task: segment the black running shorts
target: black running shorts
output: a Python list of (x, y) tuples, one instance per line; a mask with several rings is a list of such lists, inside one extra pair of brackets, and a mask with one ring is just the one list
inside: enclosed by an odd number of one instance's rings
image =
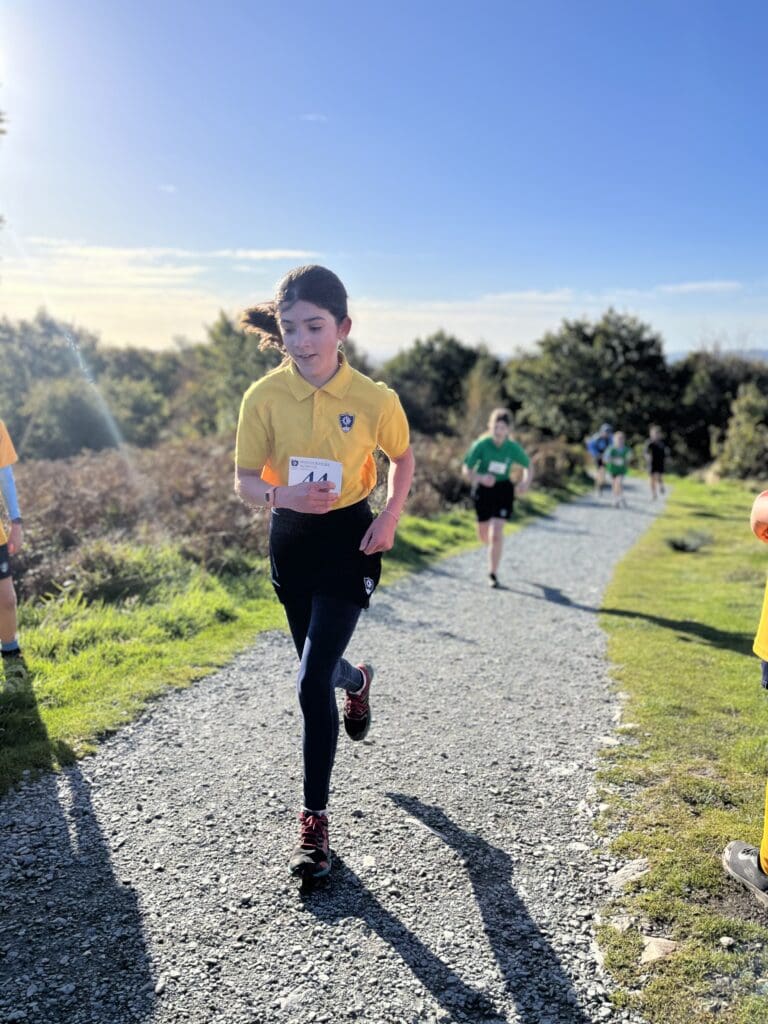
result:
[(360, 542), (374, 518), (366, 499), (357, 504), (318, 515), (279, 508), (271, 512), (269, 548), (273, 586), (279, 599), (283, 601), (286, 595), (323, 594), (335, 596), (366, 608), (381, 575), (381, 552), (369, 556), (359, 550)]
[(478, 486), (474, 498), (475, 508), (478, 522), (486, 522), (492, 518), (507, 519), (511, 518), (514, 504), (514, 484), (510, 481), (498, 481), (491, 487)]

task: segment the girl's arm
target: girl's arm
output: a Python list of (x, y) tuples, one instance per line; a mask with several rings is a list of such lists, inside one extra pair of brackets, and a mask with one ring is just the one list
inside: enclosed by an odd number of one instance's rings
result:
[(374, 520), (362, 539), (359, 549), (367, 554), (390, 550), (393, 546), (398, 521), (409, 492), (413, 478), (415, 466), (415, 460), (412, 448), (410, 446), (399, 458), (390, 460), (387, 491), (387, 501), (384, 509)]
[(518, 494), (523, 494), (528, 491), (533, 481), (534, 475), (533, 463), (530, 461), (528, 466), (523, 468), (523, 473), (520, 480), (516, 486), (516, 490)]
[(23, 542), (23, 534), (21, 522), (21, 515), (18, 500), (13, 470), (11, 464), (0, 468), (0, 487), (9, 517), (12, 523), (7, 542), (10, 554), (16, 554), (21, 549)]
[[(235, 475), (235, 491), (244, 503), (255, 508), (288, 508), (296, 511), (323, 514), (329, 511), (339, 496), (333, 483), (329, 482), (304, 483), (291, 486), (283, 485), (274, 486), (264, 481), (258, 471), (237, 467)], [(268, 491), (272, 493), (272, 499), (268, 505), (265, 498)]]

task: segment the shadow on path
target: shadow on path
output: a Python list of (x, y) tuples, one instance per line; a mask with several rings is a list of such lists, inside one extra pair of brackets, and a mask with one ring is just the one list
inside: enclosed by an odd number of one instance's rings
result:
[(691, 619), (675, 619), (634, 610), (592, 606), (574, 601), (560, 589), (532, 581), (523, 581), (540, 590), (540, 594), (509, 587), (505, 588), (533, 600), (541, 600), (593, 614), (603, 614), (623, 618), (643, 620), (678, 633), (689, 634), (678, 638), (688, 640), (693, 637), (713, 647), (727, 649), (745, 655), (751, 655), (753, 639), (753, 634), (726, 631)]
[[(578, 1007), (576, 993), (562, 965), (511, 884), (513, 862), (508, 854), (455, 825), (440, 808), (424, 804), (415, 797), (392, 793), (387, 796), (404, 812), (419, 821), (441, 840), (461, 855), (475, 894), (489, 948), (499, 968), (505, 995), (514, 1002), (518, 1019), (528, 1024), (556, 1021), (560, 1024), (589, 1024), (588, 1019)], [(332, 924), (350, 916), (358, 917), (387, 944), (391, 946), (438, 1003), (458, 1022), (507, 1019), (503, 1007), (497, 1007), (489, 993), (468, 984), (372, 894), (357, 875), (337, 857), (334, 863), (334, 873), (339, 872), (331, 888), (313, 893), (307, 901), (307, 910), (321, 920)]]
[(537, 925), (530, 916), (526, 906), (512, 885), (514, 862), (506, 852), (455, 824), (440, 807), (425, 804), (418, 798), (391, 792), (388, 796), (400, 809), (421, 822), (462, 857), (471, 883), (490, 948), (501, 972), (507, 994), (513, 1001), (520, 1017), (527, 1022), (554, 1019), (560, 1024), (588, 1024), (588, 1019), (578, 1006), (575, 990), (558, 957)]
[(62, 780), (53, 773), (57, 764), (75, 760), (66, 744), (51, 742), (41, 719), (29, 673), (19, 675), (0, 690), (0, 755), (7, 766), (23, 754), (20, 738), (34, 745), (34, 764), (47, 772), (20, 794), (12, 793), (0, 802), (0, 1019), (50, 1024), (70, 1024), (75, 1020), (104, 1023), (145, 1021), (152, 1016), (155, 1002), (153, 974), (136, 893), (114, 877), (109, 848), (93, 810), (89, 785), (76, 764), (65, 769)]

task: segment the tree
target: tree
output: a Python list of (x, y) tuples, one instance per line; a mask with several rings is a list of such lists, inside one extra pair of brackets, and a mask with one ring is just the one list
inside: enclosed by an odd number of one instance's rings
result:
[(94, 387), (83, 380), (62, 379), (35, 384), (24, 403), (23, 412), (27, 422), (20, 446), (20, 454), (34, 458), (62, 458), (77, 454), (84, 449), (100, 450), (104, 448), (118, 446), (119, 435), (106, 406), (100, 399)]
[(686, 358), (673, 365), (671, 372), (673, 393), (675, 398), (674, 431), (670, 439), (677, 449), (683, 462), (693, 465), (705, 464), (712, 456), (712, 442), (726, 429), (733, 405), (743, 385), (753, 381), (764, 393), (768, 388), (768, 364), (748, 360), (738, 357), (704, 350), (690, 353)]
[(142, 447), (150, 447), (159, 441), (170, 417), (170, 410), (168, 401), (155, 386), (153, 379), (136, 380), (129, 377), (114, 380), (100, 379), (99, 386), (117, 426), (121, 439), (127, 443)]
[(424, 340), (417, 339), (411, 346), (383, 364), (380, 369), (381, 378), (397, 391), (412, 427), (417, 430), (430, 434), (452, 431), (463, 411), (465, 383), (470, 372), (479, 358), (479, 350), (467, 347), (441, 330)]
[(36, 384), (61, 378), (84, 381), (90, 377), (97, 347), (97, 338), (90, 333), (56, 321), (41, 309), (32, 321), (22, 320), (14, 323), (5, 318), (0, 321), (0, 348), (3, 358), (3, 372), (0, 376), (0, 407), (12, 437), (19, 438), (24, 434), (27, 424), (27, 415), (24, 411), (26, 401)]
[(649, 422), (665, 425), (671, 412), (669, 372), (663, 355), (661, 338), (647, 325), (634, 318), (609, 309), (596, 324), (585, 320), (564, 321), (559, 331), (547, 333), (538, 343), (538, 353), (519, 355), (508, 363), (506, 386), (515, 406), (519, 406), (519, 420), (554, 436), (565, 435), (570, 441), (580, 441), (604, 421), (624, 430), (630, 439), (645, 436)]
[(768, 473), (768, 398), (755, 382), (740, 385), (737, 397), (733, 402), (723, 445), (718, 458), (719, 469), (724, 475), (742, 478), (751, 477), (765, 477)]
[(508, 405), (508, 400), (504, 387), (504, 369), (501, 362), (481, 347), (479, 356), (467, 377), (464, 389), (464, 407), (462, 421), (462, 433), (466, 438), (475, 437), (486, 429), (490, 413), (495, 408)]

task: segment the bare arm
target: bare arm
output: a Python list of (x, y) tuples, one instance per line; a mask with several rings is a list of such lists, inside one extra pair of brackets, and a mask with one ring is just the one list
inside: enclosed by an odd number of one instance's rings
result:
[(387, 491), (387, 501), (384, 509), (367, 530), (360, 544), (360, 550), (370, 554), (391, 549), (393, 545), (398, 521), (412, 484), (415, 466), (415, 459), (411, 446), (399, 457), (390, 461)]
[(523, 468), (522, 476), (516, 488), (516, 489), (519, 494), (523, 494), (527, 492), (532, 484), (534, 476), (533, 462), (531, 461), (528, 466)]
[(478, 473), (475, 469), (471, 468), (464, 463), (462, 463), (461, 471), (464, 478), (469, 482), (471, 486), (475, 486), (479, 484), (488, 487), (492, 487), (496, 481), (495, 475), (489, 473), (485, 474)]
[[(263, 480), (259, 471), (237, 467), (235, 474), (235, 492), (245, 504), (255, 508), (275, 507), (316, 514), (323, 514), (329, 511), (338, 498), (334, 483), (326, 482), (304, 483), (291, 486), (283, 485), (275, 486)], [(264, 500), (268, 491), (272, 493), (272, 499), (268, 506)]]

